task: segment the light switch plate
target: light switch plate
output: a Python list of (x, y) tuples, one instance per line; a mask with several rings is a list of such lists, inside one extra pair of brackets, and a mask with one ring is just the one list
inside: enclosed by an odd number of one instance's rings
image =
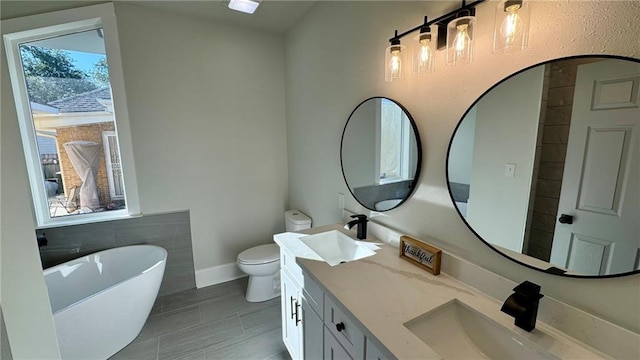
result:
[(515, 177), (516, 164), (510, 163), (506, 163), (505, 165), (504, 176), (507, 177)]

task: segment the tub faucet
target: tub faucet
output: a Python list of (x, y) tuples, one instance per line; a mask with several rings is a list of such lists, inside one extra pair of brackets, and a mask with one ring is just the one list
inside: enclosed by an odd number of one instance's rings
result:
[(528, 281), (524, 281), (513, 289), (515, 293), (508, 297), (500, 310), (515, 318), (515, 325), (529, 332), (533, 330), (535, 327), (539, 301), (544, 295), (540, 294), (541, 287), (538, 285)]
[(366, 215), (360, 214), (358, 215), (352, 215), (351, 218), (355, 218), (357, 220), (353, 220), (347, 223), (344, 228), (348, 230), (352, 228), (352, 227), (356, 225), (358, 226), (357, 231), (357, 238), (360, 239), (366, 239), (367, 237), (367, 224), (368, 220)]

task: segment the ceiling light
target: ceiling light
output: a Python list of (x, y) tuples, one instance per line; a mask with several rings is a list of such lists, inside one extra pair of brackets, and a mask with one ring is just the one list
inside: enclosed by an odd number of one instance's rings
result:
[(262, 0), (227, 0), (229, 1), (222, 1), (227, 4), (229, 8), (238, 11), (250, 14), (254, 13)]

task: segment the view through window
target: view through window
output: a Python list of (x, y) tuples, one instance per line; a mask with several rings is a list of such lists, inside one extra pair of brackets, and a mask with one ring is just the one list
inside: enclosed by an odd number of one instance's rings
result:
[(381, 183), (405, 180), (407, 176), (406, 171), (403, 171), (403, 163), (405, 152), (409, 151), (408, 137), (404, 136), (405, 128), (409, 126), (408, 121), (402, 109), (393, 102), (383, 98), (381, 102), (380, 133), (380, 168), (379, 179)]
[(106, 55), (102, 29), (98, 28), (19, 44), (20, 59), (23, 71), (44, 182), (50, 218), (65, 216), (126, 209), (124, 186), (109, 77), (108, 64)]

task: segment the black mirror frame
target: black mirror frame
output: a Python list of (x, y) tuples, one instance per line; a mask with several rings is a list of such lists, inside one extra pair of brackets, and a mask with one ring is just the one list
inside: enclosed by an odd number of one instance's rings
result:
[[(344, 127), (341, 138), (340, 153), (340, 162), (343, 178), (348, 189), (352, 196), (360, 205), (369, 210), (379, 212), (386, 212), (397, 208), (406, 202), (412, 195), (417, 187), (417, 181), (421, 173), (422, 161), (422, 148), (420, 136), (415, 121), (407, 109), (401, 104), (393, 99), (381, 96), (373, 96), (375, 97), (370, 97), (360, 102), (350, 114)], [(413, 180), (413, 185), (410, 192), (408, 194), (402, 201), (392, 208), (384, 210), (378, 210), (372, 209), (363, 204), (355, 195), (348, 183), (344, 169), (342, 151), (346, 130), (350, 120), (353, 115), (358, 109), (362, 105), (366, 102), (374, 99), (384, 99), (392, 102), (398, 106), (406, 115), (411, 125), (415, 137), (417, 149), (417, 162), (415, 174)]]
[(556, 61), (585, 58), (595, 58), (593, 57), (625, 60), (640, 63), (640, 59), (615, 55), (593, 54), (570, 56), (552, 59), (529, 66), (510, 75), (501, 80), (482, 93), (469, 107), (458, 122), (451, 136), (448, 147), (445, 168), (447, 186), (451, 200), (457, 213), (468, 228), (477, 238), (494, 251), (506, 258), (514, 262), (534, 270), (545, 273), (569, 278), (590, 279), (595, 279), (614, 278), (632, 275), (636, 274), (640, 274), (640, 270), (636, 270), (628, 272), (605, 275), (581, 275), (564, 273), (562, 270), (552, 266), (546, 269), (542, 269), (513, 258), (504, 253), (495, 247), (476, 232), (466, 220), (458, 208), (455, 204), (455, 199), (450, 185), (449, 172), (449, 157), (453, 140), (462, 122), (465, 118), (470, 110), (488, 93), (507, 80), (521, 73), (536, 67)]

